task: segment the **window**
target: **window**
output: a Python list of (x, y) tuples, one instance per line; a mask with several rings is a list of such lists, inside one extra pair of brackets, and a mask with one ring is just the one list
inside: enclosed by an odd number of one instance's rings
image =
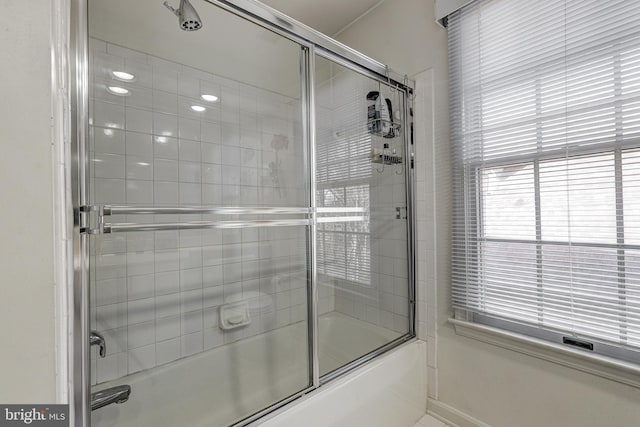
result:
[(640, 26), (640, 3), (636, 1), (478, 0), (449, 16), (449, 33), (452, 141), (454, 148), (454, 171), (453, 306), (467, 313), (469, 319), (555, 341), (569, 336), (592, 343), (596, 352), (640, 362), (640, 202)]
[[(346, 280), (364, 285), (370, 285), (370, 273), (371, 267), (370, 263), (371, 253), (369, 221), (319, 223), (317, 232), (318, 236), (318, 264), (319, 272), (332, 277)], [(323, 207), (361, 207), (368, 211), (369, 207), (369, 183), (360, 185), (347, 185), (336, 187), (325, 188), (318, 191), (320, 198), (318, 206)]]

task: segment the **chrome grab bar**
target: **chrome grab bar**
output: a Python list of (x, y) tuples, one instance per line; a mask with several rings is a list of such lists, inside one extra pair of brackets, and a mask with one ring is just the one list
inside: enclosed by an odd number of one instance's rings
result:
[[(313, 208), (303, 207), (228, 207), (206, 206), (136, 206), (114, 205), (96, 205), (83, 207), (82, 212), (98, 211), (102, 210), (102, 214), (106, 216), (115, 215), (150, 215), (173, 214), (202, 214), (231, 215), (256, 214), (260, 215), (283, 214), (309, 214), (313, 212)], [(317, 213), (366, 213), (369, 209), (362, 207), (316, 207)]]
[[(189, 230), (206, 229), (231, 229), (246, 228), (269, 227), (304, 226), (311, 225), (311, 220), (307, 219), (291, 219), (289, 220), (264, 220), (242, 221), (218, 221), (212, 222), (202, 221), (178, 223), (154, 223), (146, 224), (124, 223), (105, 223), (103, 233), (107, 234), (111, 233), (128, 232), (153, 231)], [(349, 216), (347, 217), (328, 217), (318, 218), (317, 223), (346, 222), (361, 222), (366, 220), (366, 217), (360, 216)]]
[(210, 229), (230, 229), (245, 228), (268, 227), (301, 226), (311, 225), (311, 220), (307, 219), (289, 219), (287, 220), (260, 220), (238, 221), (200, 221), (177, 223), (155, 223), (143, 224), (121, 223), (105, 223), (103, 233), (133, 232), (138, 231), (160, 231), (183, 230)]
[(172, 214), (201, 214), (230, 215), (242, 215), (251, 214), (260, 215), (283, 214), (306, 214), (310, 213), (310, 208), (304, 207), (227, 207), (205, 206), (151, 206), (145, 207), (135, 206), (103, 205), (103, 211), (105, 216), (112, 215), (149, 215)]
[(325, 223), (346, 222), (362, 222), (366, 221), (369, 217), (361, 216), (338, 216), (334, 217), (321, 217), (317, 218), (317, 223)]
[(125, 402), (130, 398), (131, 388), (129, 385), (122, 385), (98, 391), (91, 394), (91, 411), (95, 410), (114, 403), (121, 404)]
[[(306, 207), (226, 207), (204, 206), (149, 206), (94, 205), (81, 207), (80, 211), (86, 215), (94, 211), (97, 215), (96, 228), (84, 228), (80, 231), (86, 234), (105, 234), (122, 232), (153, 231), (191, 230), (204, 229), (225, 229), (296, 226), (306, 226), (311, 225), (314, 212), (320, 215), (325, 214), (350, 214), (355, 213), (368, 214), (368, 209), (361, 207), (320, 207), (315, 209)], [(112, 215), (161, 215), (165, 214), (197, 214), (204, 215), (208, 214), (221, 215), (281, 215), (286, 214), (305, 215), (307, 218), (297, 218), (277, 220), (269, 220), (259, 219), (239, 221), (199, 221), (168, 223), (105, 223), (105, 217)], [(317, 223), (332, 222), (359, 222), (367, 220), (367, 216), (317, 216)]]
[(370, 210), (368, 208), (360, 207), (317, 207), (316, 209), (317, 213), (321, 214), (328, 213), (366, 213)]

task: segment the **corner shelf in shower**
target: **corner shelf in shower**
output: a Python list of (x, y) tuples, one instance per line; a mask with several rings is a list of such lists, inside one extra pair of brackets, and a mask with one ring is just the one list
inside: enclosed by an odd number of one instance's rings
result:
[(371, 156), (371, 163), (390, 165), (402, 164), (403, 159), (402, 156), (397, 155), (393, 154), (376, 154)]

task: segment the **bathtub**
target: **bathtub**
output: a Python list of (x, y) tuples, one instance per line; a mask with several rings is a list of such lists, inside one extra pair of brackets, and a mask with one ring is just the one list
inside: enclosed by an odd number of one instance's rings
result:
[[(161, 366), (97, 386), (97, 390), (127, 383), (133, 388), (129, 401), (123, 404), (114, 404), (92, 412), (92, 426), (97, 427), (126, 427), (223, 426), (228, 425), (292, 394), (307, 387), (309, 383), (307, 362), (306, 322), (300, 322)], [(375, 326), (336, 312), (332, 312), (319, 317), (319, 352), (321, 373), (326, 373), (397, 337), (398, 333)], [(324, 386), (310, 394), (315, 395), (330, 386)]]

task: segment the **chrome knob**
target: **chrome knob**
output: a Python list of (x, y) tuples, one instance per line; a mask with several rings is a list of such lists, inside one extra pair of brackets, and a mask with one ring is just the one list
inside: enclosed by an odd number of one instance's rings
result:
[(97, 345), (99, 346), (99, 354), (101, 358), (105, 358), (106, 356), (106, 343), (104, 337), (99, 333), (95, 331), (91, 331), (89, 340), (90, 344), (90, 346)]

